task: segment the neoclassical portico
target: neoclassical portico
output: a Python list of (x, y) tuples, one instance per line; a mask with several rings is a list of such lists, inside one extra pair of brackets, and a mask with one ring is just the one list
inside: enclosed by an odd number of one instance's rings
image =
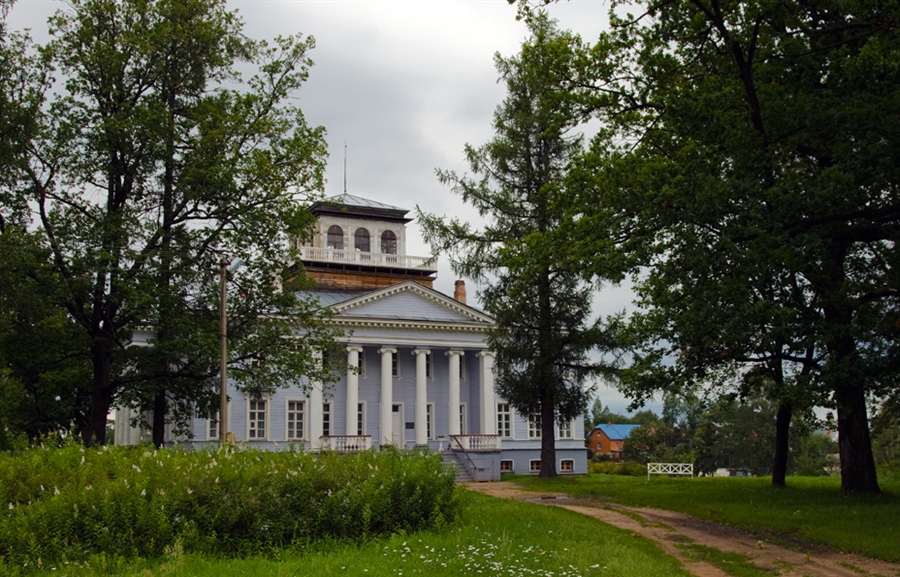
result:
[[(494, 354), (488, 350), (468, 351), (457, 348), (445, 349), (441, 355), (447, 359), (446, 371), (429, 370), (429, 355), (433, 359), (439, 348), (420, 346), (409, 351), (415, 360), (415, 377), (412, 415), (415, 429), (414, 446), (425, 447), (436, 440), (429, 436), (429, 405), (444, 413), (445, 419), (434, 413), (430, 417), (447, 424), (446, 430), (440, 430), (433, 424), (431, 430), (444, 437), (460, 434), (461, 406), (460, 384), (461, 380), (461, 362), (467, 355), (478, 360), (477, 382), (468, 385), (477, 387), (477, 392), (469, 391), (467, 398), (480, 408), (476, 435), (496, 435), (496, 404), (494, 394), (493, 364)], [(394, 346), (367, 347), (380, 355), (378, 382), (369, 381), (367, 385), (378, 389), (377, 428), (370, 425), (367, 430), (359, 431), (360, 381), (360, 356), (366, 348), (363, 344), (349, 344), (346, 348), (348, 370), (344, 381), (337, 386), (345, 390), (332, 392), (332, 399), (343, 399), (344, 426), (342, 432), (332, 427), (330, 436), (341, 435), (348, 437), (371, 436), (376, 446), (400, 443), (404, 445), (410, 440), (404, 437), (405, 431), (395, 431), (395, 405), (410, 398), (409, 394), (395, 395), (396, 365), (401, 348)], [(323, 430), (324, 420), (323, 407), (328, 402), (321, 383), (312, 382), (307, 397), (308, 406), (309, 448), (314, 451), (322, 448), (322, 441), (314, 432)], [(444, 399), (446, 394), (446, 402), (435, 402), (435, 399)]]

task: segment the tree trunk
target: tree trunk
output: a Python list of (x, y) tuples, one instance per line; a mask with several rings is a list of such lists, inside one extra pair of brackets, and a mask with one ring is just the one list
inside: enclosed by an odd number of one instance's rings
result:
[(152, 439), (155, 447), (160, 448), (163, 446), (165, 438), (166, 411), (167, 409), (166, 392), (164, 390), (157, 393), (154, 398), (153, 417)]
[(542, 401), (541, 412), (541, 466), (539, 476), (543, 478), (554, 478), (558, 476), (556, 465), (555, 438), (555, 432), (556, 424), (553, 403), (548, 400)]
[(83, 442), (87, 445), (101, 445), (105, 443), (107, 422), (112, 402), (112, 391), (110, 383), (112, 362), (112, 344), (101, 338), (97, 338), (91, 348), (93, 371), (93, 382), (90, 407), (86, 426), (81, 433)]
[(776, 418), (776, 427), (775, 448), (772, 478), (772, 486), (785, 487), (785, 481), (787, 466), (789, 443), (789, 433), (793, 407), (789, 401), (782, 401), (779, 407)]
[(841, 469), (841, 489), (845, 492), (880, 494), (870, 437), (864, 391), (858, 386), (839, 387), (835, 395), (837, 406), (838, 437)]

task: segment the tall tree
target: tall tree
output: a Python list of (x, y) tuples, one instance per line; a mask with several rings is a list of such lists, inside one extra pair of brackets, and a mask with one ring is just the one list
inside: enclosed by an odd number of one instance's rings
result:
[(582, 121), (567, 94), (559, 88), (566, 69), (572, 66), (580, 39), (561, 31), (542, 13), (529, 20), (531, 35), (516, 58), (495, 57), (496, 65), (509, 94), (494, 114), (494, 139), (478, 149), (467, 145), (465, 151), (473, 176), (461, 176), (453, 172), (438, 171), (439, 178), (489, 221), (481, 231), (461, 222), (419, 212), (425, 237), (435, 253), (449, 253), (453, 270), (482, 284), (481, 302), (497, 323), (488, 335), (488, 343), (496, 355), (496, 391), (521, 413), (541, 422), (541, 477), (556, 476), (555, 441), (557, 423), (571, 420), (581, 413), (590, 397), (584, 379), (605, 367), (588, 359), (588, 352), (604, 345), (604, 333), (599, 325), (590, 322), (591, 290), (568, 257), (570, 231), (562, 226), (567, 215), (578, 207), (577, 193), (562, 186), (571, 157), (582, 149), (582, 138), (575, 133)]
[[(307, 76), (312, 38), (277, 38), (272, 45), (243, 37), (241, 21), (219, 0), (77, 0), (50, 19), (51, 42), (40, 49), (42, 72), (54, 68), (61, 79), (35, 116), (38, 128), (11, 162), (13, 181), (4, 185), (4, 206), (28, 206), (48, 246), (53, 269), (62, 288), (53, 295), (86, 338), (92, 371), (87, 415), (77, 425), (85, 441), (103, 443), (107, 417), (113, 402), (182, 417), (196, 403), (208, 406), (215, 391), (215, 280), (208, 271), (223, 255), (239, 256), (245, 263), (229, 289), (240, 295), (231, 322), (233, 374), (241, 386), (260, 393), (305, 374), (330, 381), (331, 372), (317, 364), (312, 350), (326, 346), (333, 333), (317, 322), (315, 303), (298, 301), (291, 292), (280, 290), (279, 275), (288, 257), (286, 235), (302, 233), (313, 222), (305, 204), (321, 190), (324, 153), (323, 128), (308, 127), (299, 109), (288, 103)], [(136, 333), (148, 328), (152, 347), (133, 346)], [(254, 77), (242, 82), (239, 68), (256, 68)], [(23, 57), (13, 63), (21, 72), (34, 64)], [(306, 347), (287, 337), (298, 334), (300, 324)]]
[[(591, 164), (598, 194), (592, 218), (582, 219), (586, 248), (597, 242), (594, 230), (610, 231), (622, 250), (608, 259), (586, 250), (586, 258), (601, 276), (624, 264), (637, 272), (642, 301), (657, 326), (674, 327), (671, 352), (676, 355), (718, 354), (735, 361), (750, 358), (801, 383), (797, 391), (803, 400), (821, 399), (836, 408), (843, 491), (879, 492), (867, 421), (866, 400), (896, 392), (898, 368), (898, 238), (900, 234), (900, 145), (900, 68), (896, 60), (900, 15), (896, 5), (858, 1), (843, 2), (690, 0), (685, 2), (628, 4), (639, 15), (626, 17), (615, 2), (611, 12), (612, 30), (600, 38), (573, 84), (591, 103), (606, 128), (594, 142)], [(671, 314), (691, 316), (687, 327), (703, 327), (704, 318), (723, 319), (728, 330), (681, 331)], [(659, 386), (659, 362), (644, 385)]]
[(600, 398), (595, 398), (593, 402), (590, 406), (586, 406), (584, 412), (584, 431), (586, 440), (591, 431), (598, 425), (607, 424), (627, 424), (635, 422), (628, 415), (616, 413), (611, 410), (609, 406), (604, 406)]

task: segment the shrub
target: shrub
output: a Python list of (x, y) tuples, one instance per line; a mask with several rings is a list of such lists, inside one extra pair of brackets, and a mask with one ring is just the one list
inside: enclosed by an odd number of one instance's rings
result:
[(601, 462), (592, 462), (588, 464), (588, 472), (594, 474), (618, 475), (635, 476), (647, 476), (647, 466), (643, 464), (632, 461), (620, 462), (603, 461)]
[(154, 557), (177, 544), (186, 552), (235, 555), (299, 546), (325, 539), (360, 540), (379, 534), (416, 531), (455, 521), (462, 508), (452, 472), (443, 467), (439, 456), (392, 451), (347, 455), (226, 449), (215, 451), (154, 450), (146, 447), (86, 448), (71, 444), (60, 448), (39, 448), (0, 457), (0, 565), (16, 566), (61, 560), (80, 561), (101, 553), (111, 557)]

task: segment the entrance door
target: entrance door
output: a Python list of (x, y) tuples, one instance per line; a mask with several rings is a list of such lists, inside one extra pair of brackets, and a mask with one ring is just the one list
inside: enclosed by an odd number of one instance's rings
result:
[(392, 404), (392, 443), (396, 446), (403, 448), (405, 445), (405, 425), (403, 417), (403, 404)]

